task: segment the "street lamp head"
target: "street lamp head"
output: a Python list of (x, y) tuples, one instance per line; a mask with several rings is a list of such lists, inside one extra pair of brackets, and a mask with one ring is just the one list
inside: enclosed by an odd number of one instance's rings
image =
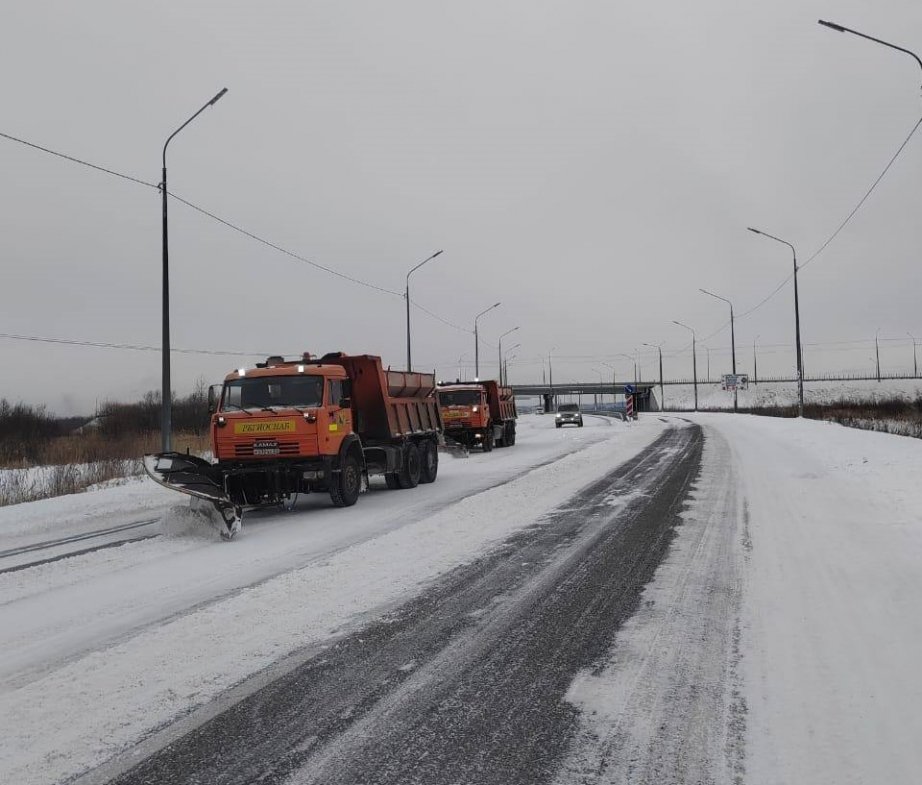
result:
[(764, 233), (755, 228), (751, 227), (747, 227), (747, 230), (754, 233), (758, 234), (762, 234)]
[(208, 105), (212, 106), (221, 98), (227, 93), (228, 89), (225, 87), (213, 98), (211, 100)]
[(818, 20), (818, 24), (839, 32), (846, 32), (846, 28), (838, 24), (820, 19)]

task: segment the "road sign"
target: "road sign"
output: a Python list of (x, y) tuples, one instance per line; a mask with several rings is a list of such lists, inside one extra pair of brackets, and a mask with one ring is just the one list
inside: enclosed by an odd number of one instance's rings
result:
[(725, 374), (722, 378), (722, 389), (728, 391), (747, 390), (749, 385), (748, 374)]
[(624, 385), (624, 390), (625, 394), (629, 395), (633, 395), (635, 392), (635, 386), (629, 383)]

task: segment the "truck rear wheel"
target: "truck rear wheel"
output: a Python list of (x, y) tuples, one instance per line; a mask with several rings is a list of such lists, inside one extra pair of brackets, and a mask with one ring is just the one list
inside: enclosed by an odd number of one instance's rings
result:
[(332, 476), (329, 489), (331, 499), (335, 507), (347, 507), (356, 504), (361, 488), (361, 471), (357, 460), (354, 455), (349, 454), (343, 459), (340, 471)]
[(506, 431), (505, 442), (506, 446), (510, 447), (515, 445), (516, 439), (516, 426), (515, 421), (506, 423)]
[(432, 441), (425, 441), (420, 444), (421, 469), (419, 483), (431, 483), (435, 481), (438, 473), (438, 452), (436, 444)]
[(401, 489), (408, 489), (416, 487), (420, 481), (421, 463), (420, 451), (414, 443), (409, 442), (404, 446), (403, 465), (396, 475)]

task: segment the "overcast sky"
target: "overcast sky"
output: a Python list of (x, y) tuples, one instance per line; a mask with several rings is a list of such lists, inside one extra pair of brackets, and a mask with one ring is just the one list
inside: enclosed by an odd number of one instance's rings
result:
[[(918, 0), (813, 2), (809, 0), (612, 2), (241, 2), (32, 2), (8, 4), (0, 31), (0, 65), (5, 75), (1, 131), (157, 183), (164, 139), (222, 87), (229, 92), (170, 143), (169, 190), (306, 258), (388, 290), (402, 291), (407, 270), (439, 248), (445, 253), (413, 276), (411, 298), (460, 330), (413, 309), (413, 364), (448, 378), (473, 365), (473, 316), (498, 300), (502, 305), (481, 319), (481, 376), (496, 375), (497, 335), (517, 326), (511, 381), (538, 381), (553, 346), (555, 379), (595, 379), (603, 361), (628, 376), (630, 363), (617, 355), (638, 350), (647, 376), (655, 372), (646, 343), (664, 343), (666, 376), (691, 375), (688, 334), (671, 321), (684, 321), (706, 338), (727, 322), (727, 306), (698, 292), (700, 286), (732, 299), (739, 315), (756, 305), (793, 270), (788, 248), (745, 231), (750, 224), (790, 240), (805, 261), (847, 216), (922, 115), (922, 71), (909, 56), (816, 25), (822, 17), (922, 52), (922, 4)], [(0, 139), (0, 241), (4, 274), (0, 294), (0, 333), (151, 346), (160, 345), (160, 205), (158, 192)], [(228, 370), (273, 352), (377, 353), (396, 368), (405, 366), (404, 304), (401, 297), (347, 282), (255, 242), (174, 201), (169, 205), (173, 343), (178, 348), (254, 353), (250, 358), (204, 354), (174, 354), (174, 390), (186, 394), (197, 377), (218, 382)], [(922, 340), (922, 130), (846, 229), (799, 277), (807, 371), (871, 368), (878, 328), (884, 369), (912, 369), (911, 332)], [(133, 398), (160, 386), (160, 354), (0, 339), (0, 397), (45, 404), (61, 413), (92, 411), (95, 400)], [(751, 371), (752, 343), (758, 335), (760, 374), (793, 371), (793, 292), (790, 282), (768, 303), (736, 324), (739, 370)], [(714, 373), (729, 369), (728, 328), (708, 340)]]

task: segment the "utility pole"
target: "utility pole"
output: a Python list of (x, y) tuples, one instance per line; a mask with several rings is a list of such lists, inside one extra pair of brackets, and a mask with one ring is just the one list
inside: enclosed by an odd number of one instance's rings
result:
[(479, 344), (478, 321), (480, 317), (497, 307), (502, 303), (498, 302), (475, 316), (474, 323), (475, 351), (475, 380), (479, 380)]
[(518, 330), (520, 328), (517, 326), (500, 335), (498, 342), (498, 381), (501, 386), (503, 383), (503, 362), (502, 339), (507, 335)]
[(694, 329), (680, 322), (673, 320), (673, 323), (686, 329), (692, 333), (693, 370), (694, 405), (694, 411), (698, 412), (698, 396), (697, 383), (696, 360), (696, 334)]
[(660, 401), (661, 411), (665, 410), (663, 375), (663, 365), (661, 348), (663, 343), (656, 345), (645, 343), (642, 345), (657, 349), (659, 354), (659, 383), (661, 395)]
[(171, 379), (169, 278), (168, 227), (168, 195), (166, 153), (170, 141), (206, 109), (212, 106), (228, 91), (225, 87), (167, 138), (162, 150), (162, 180), (160, 184), (162, 199), (162, 390), (161, 413), (161, 441), (162, 453), (170, 452), (172, 448), (172, 402)]
[(438, 250), (411, 269), (406, 276), (405, 301), (406, 299), (406, 334), (407, 356), (407, 370), (412, 372), (411, 351), (410, 311), (410, 304), (409, 281), (411, 275), (428, 262), (434, 259), (444, 252), (442, 250)]
[(912, 339), (913, 343), (913, 372), (914, 378), (918, 378), (918, 369), (916, 351), (916, 340), (912, 334), (907, 332), (907, 335)]
[(735, 342), (734, 311), (731, 301), (726, 298), (722, 297), (704, 289), (700, 289), (701, 292), (725, 302), (729, 305), (730, 309), (731, 341), (732, 363), (732, 373), (734, 377), (734, 411), (738, 411), (738, 385), (736, 381), (737, 372), (736, 367)]
[(875, 335), (875, 346), (876, 368), (876, 375), (878, 383), (882, 382), (881, 381), (880, 363), (879, 352), (879, 333), (881, 328), (878, 329)]
[(792, 250), (794, 273), (795, 335), (795, 347), (798, 384), (798, 416), (803, 417), (804, 399), (804, 388), (803, 347), (801, 339), (800, 325), (798, 281), (798, 267), (795, 247), (790, 242), (757, 229), (748, 226), (748, 230), (788, 246)]
[(758, 334), (753, 341), (753, 367), (754, 383), (758, 385), (757, 362), (756, 345), (757, 341), (760, 336)]

